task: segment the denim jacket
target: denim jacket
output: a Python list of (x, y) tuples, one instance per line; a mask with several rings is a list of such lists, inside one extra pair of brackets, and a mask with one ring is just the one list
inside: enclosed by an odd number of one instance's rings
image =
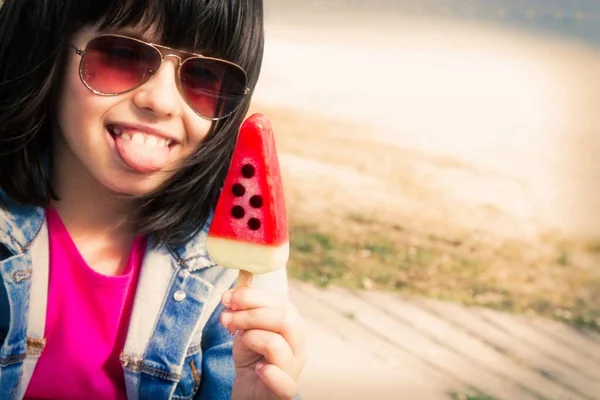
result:
[[(221, 295), (236, 283), (237, 271), (216, 266), (210, 259), (205, 247), (208, 224), (184, 248), (174, 249), (163, 247), (153, 249), (148, 245), (141, 270), (125, 345), (120, 357), (124, 371), (127, 395), (130, 400), (192, 399), (211, 400), (229, 399), (235, 375), (232, 357), (232, 336), (220, 325), (219, 318), (223, 308), (220, 302)], [(0, 208), (0, 272), (3, 284), (0, 288), (0, 391), (3, 399), (22, 399), (37, 362), (45, 347), (44, 333), (48, 292), (49, 258), (48, 232), (43, 208), (18, 206), (0, 192), (0, 196), (8, 203), (7, 209)], [(264, 280), (274, 282), (285, 291), (285, 272)]]

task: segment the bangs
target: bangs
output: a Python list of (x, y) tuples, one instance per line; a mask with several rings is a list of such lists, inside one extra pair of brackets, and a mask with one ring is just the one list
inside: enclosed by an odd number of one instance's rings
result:
[(80, 8), (77, 17), (79, 26), (98, 24), (101, 30), (120, 29), (135, 27), (139, 31), (144, 32), (151, 29), (157, 33), (156, 42), (163, 45), (226, 59), (247, 68), (250, 54), (254, 51), (258, 41), (256, 37), (248, 37), (248, 32), (257, 32), (261, 27), (262, 15), (257, 15), (257, 7), (253, 7), (255, 0), (125, 0), (115, 0), (101, 1), (95, 0)]
[(215, 122), (201, 146), (183, 164), (176, 174), (155, 192), (139, 200), (134, 217), (138, 233), (154, 238), (152, 244), (183, 245), (207, 224), (218, 199), (230, 162), (239, 129), (249, 109), (253, 91), (260, 76), (264, 45), (263, 0), (18, 0), (0, 1), (0, 90), (0, 190), (21, 205), (47, 207), (57, 200), (48, 171), (48, 153), (58, 124), (57, 113), (66, 64), (72, 55), (69, 39), (83, 27), (92, 26), (108, 31), (125, 32), (133, 30), (138, 36), (147, 32), (157, 44), (217, 57), (236, 63), (246, 70), (250, 92), (237, 110), (226, 118)]

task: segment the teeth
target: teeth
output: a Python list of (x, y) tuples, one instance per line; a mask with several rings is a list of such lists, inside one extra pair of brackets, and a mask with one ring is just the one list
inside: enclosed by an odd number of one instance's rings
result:
[(158, 143), (158, 139), (157, 138), (153, 136), (150, 136), (146, 138), (145, 143), (147, 146), (152, 147), (157, 147)]
[(120, 137), (122, 140), (129, 141), (136, 145), (144, 145), (155, 148), (158, 147), (166, 147), (170, 146), (174, 141), (169, 139), (164, 139), (151, 135), (146, 134), (142, 132), (131, 132), (133, 133), (122, 132), (122, 130), (116, 127), (112, 127), (112, 131), (114, 135)]
[(137, 145), (143, 145), (145, 141), (144, 136), (142, 133), (134, 133), (132, 137), (132, 142)]

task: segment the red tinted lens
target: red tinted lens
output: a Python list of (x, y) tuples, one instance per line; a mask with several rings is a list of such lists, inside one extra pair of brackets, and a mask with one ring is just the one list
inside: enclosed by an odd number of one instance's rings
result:
[(82, 79), (90, 89), (103, 94), (118, 94), (132, 89), (146, 82), (155, 72), (161, 64), (161, 55), (157, 50), (150, 46), (132, 39), (113, 36), (100, 36), (89, 42), (86, 48), (81, 65), (81, 75)]
[(191, 107), (198, 113), (207, 118), (221, 118), (230, 114), (237, 109), (245, 96), (247, 81), (246, 74), (240, 67), (223, 61), (199, 58), (193, 58), (185, 61), (181, 68), (181, 80), (184, 93)]

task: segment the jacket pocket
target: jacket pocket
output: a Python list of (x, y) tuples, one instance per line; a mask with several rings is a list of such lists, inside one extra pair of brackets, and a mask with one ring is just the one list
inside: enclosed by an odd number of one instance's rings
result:
[(172, 398), (174, 400), (192, 400), (200, 386), (202, 369), (202, 354), (199, 349), (194, 354), (187, 356), (184, 363), (180, 381), (177, 385), (176, 389)]

